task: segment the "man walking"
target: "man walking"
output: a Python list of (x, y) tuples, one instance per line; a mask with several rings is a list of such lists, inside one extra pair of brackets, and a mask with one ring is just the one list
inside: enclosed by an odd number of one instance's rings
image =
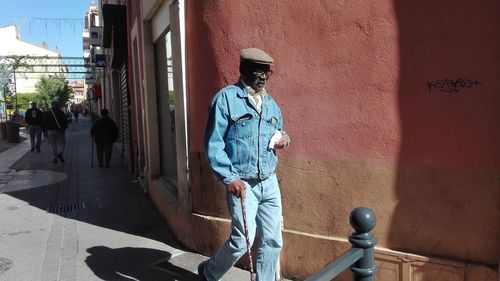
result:
[(270, 67), (274, 59), (260, 49), (251, 48), (240, 50), (240, 78), (237, 83), (221, 89), (212, 99), (205, 134), (205, 149), (209, 164), (216, 176), (225, 184), (228, 205), (232, 221), (230, 237), (213, 257), (198, 266), (199, 280), (218, 281), (238, 260), (247, 251), (242, 202), (245, 204), (249, 243), (253, 243), (256, 233), (260, 239), (257, 255), (256, 267), (257, 281), (270, 281), (275, 280), (276, 263), (282, 246), (281, 225), (282, 213), (281, 196), (275, 171), (277, 166), (276, 150), (287, 147), (290, 143), (290, 139), (283, 129), (283, 122), (280, 108), (266, 90), (265, 86), (272, 72)]
[(36, 149), (37, 152), (40, 152), (41, 141), (43, 126), (43, 113), (37, 106), (36, 102), (31, 102), (31, 108), (26, 111), (25, 116), (25, 120), (28, 125), (28, 132), (30, 137), (31, 149), (31, 153)]
[(103, 168), (103, 159), (104, 161), (104, 166), (109, 169), (112, 152), (113, 144), (118, 138), (118, 128), (116, 124), (109, 116), (109, 111), (106, 109), (101, 109), (101, 117), (95, 121), (91, 129), (91, 135), (96, 144), (97, 152), (98, 166)]
[(78, 109), (77, 111), (76, 109), (73, 113), (74, 118), (76, 123), (78, 123), (79, 113)]
[(59, 107), (59, 102), (54, 100), (51, 104), (52, 108), (45, 112), (44, 117), (44, 131), (48, 132), (48, 136), (52, 151), (53, 157), (52, 163), (58, 163), (58, 160), (64, 163), (65, 161), (63, 155), (65, 147), (65, 131), (68, 126), (68, 121), (66, 115)]

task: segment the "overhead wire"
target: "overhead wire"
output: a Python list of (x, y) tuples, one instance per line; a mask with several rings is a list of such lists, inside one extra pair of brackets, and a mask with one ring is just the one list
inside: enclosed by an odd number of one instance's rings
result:
[(60, 35), (62, 35), (62, 31), (64, 26), (70, 26), (73, 30), (73, 32), (76, 32), (76, 28), (84, 28), (84, 21), (85, 21), (84, 17), (78, 18), (69, 18), (47, 17), (40, 17), (18, 16), (6, 15), (0, 14), (0, 17), (10, 18), (17, 24), (22, 24), (28, 27), (28, 31), (31, 35), (32, 28), (33, 29), (37, 26), (41, 26), (45, 31), (48, 35), (49, 29), (49, 25), (56, 27)]

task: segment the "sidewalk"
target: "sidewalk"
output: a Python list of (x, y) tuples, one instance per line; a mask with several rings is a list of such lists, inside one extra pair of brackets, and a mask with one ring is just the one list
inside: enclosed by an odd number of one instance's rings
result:
[[(7, 139), (3, 139), (3, 137), (0, 132), (0, 136), (2, 136), (2, 138), (0, 140), (0, 153), (1, 153), (10, 148), (17, 145), (17, 143), (9, 143)], [(29, 138), (29, 135), (25, 132), (27, 131), (26, 128), (22, 127), (20, 129), (19, 136), (20, 142), (22, 142), (28, 138)]]
[[(42, 143), (42, 153), (29, 152), (29, 139), (0, 153), (0, 227), (0, 280), (10, 281), (59, 280), (171, 280), (194, 281), (199, 279), (196, 273), (197, 265), (207, 258), (182, 248), (175, 240), (158, 211), (121, 162), (116, 146), (110, 168), (91, 168), (90, 118), (80, 118), (78, 123), (71, 123), (67, 132), (66, 163), (52, 164), (47, 141)], [(234, 268), (223, 280), (249, 280), (249, 272)]]

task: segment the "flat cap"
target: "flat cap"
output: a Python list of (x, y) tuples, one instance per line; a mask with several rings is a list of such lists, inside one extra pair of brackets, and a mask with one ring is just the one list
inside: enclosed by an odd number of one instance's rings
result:
[(265, 64), (270, 65), (274, 62), (273, 58), (266, 53), (262, 50), (257, 48), (245, 48), (247, 49), (242, 49), (240, 52), (240, 60), (243, 61), (250, 61), (255, 62), (261, 64)]

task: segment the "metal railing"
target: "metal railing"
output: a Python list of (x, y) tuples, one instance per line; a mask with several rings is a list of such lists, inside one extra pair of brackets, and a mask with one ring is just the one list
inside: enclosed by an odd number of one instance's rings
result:
[(349, 268), (353, 275), (352, 281), (374, 281), (377, 270), (374, 257), (374, 246), (378, 243), (371, 231), (376, 226), (376, 219), (374, 213), (368, 208), (360, 207), (355, 209), (351, 212), (349, 220), (351, 225), (355, 230), (348, 239), (352, 247), (351, 249), (330, 263), (305, 281), (329, 281), (331, 280)]

